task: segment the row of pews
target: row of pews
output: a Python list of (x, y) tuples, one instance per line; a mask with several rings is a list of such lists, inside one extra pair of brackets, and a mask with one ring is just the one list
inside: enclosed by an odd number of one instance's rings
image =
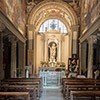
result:
[[(96, 100), (96, 98), (100, 100), (100, 80), (98, 80), (90, 78), (67, 78), (69, 79), (65, 78), (62, 78), (62, 92), (65, 99), (66, 100), (74, 100), (74, 98), (82, 98), (80, 97), (84, 98), (90, 98), (92, 100)], [(84, 99), (86, 100), (88, 99)]]
[(0, 81), (0, 100), (3, 100), (1, 99), (5, 100), (9, 99), (9, 98), (13, 100), (19, 98), (23, 98), (21, 99), (25, 98), (25, 100), (39, 100), (41, 96), (42, 92), (42, 85), (43, 87), (42, 82), (42, 78), (12, 78), (8, 79), (4, 79)]

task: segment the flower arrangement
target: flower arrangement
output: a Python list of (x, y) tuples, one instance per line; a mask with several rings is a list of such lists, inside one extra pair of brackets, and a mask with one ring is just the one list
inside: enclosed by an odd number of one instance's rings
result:
[(65, 67), (67, 65), (63, 62), (61, 62), (60, 65), (60, 67)]
[(42, 67), (46, 67), (48, 64), (48, 62), (42, 61), (40, 62)]

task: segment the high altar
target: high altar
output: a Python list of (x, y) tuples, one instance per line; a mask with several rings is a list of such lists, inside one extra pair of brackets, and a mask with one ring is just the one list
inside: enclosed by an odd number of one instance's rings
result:
[[(39, 40), (43, 43), (40, 45), (44, 47), (42, 49), (38, 48), (37, 50), (38, 53), (39, 55), (38, 57), (37, 55), (37, 65), (41, 67), (39, 68), (38, 68), (40, 76), (41, 77), (43, 78), (43, 85), (47, 86), (50, 85), (58, 85), (62, 82), (60, 81), (62, 77), (63, 77), (65, 73), (64, 72), (61, 68), (62, 67), (58, 66), (58, 62), (61, 63), (61, 62), (65, 62), (66, 65), (69, 65), (67, 64), (68, 62), (68, 36), (65, 36), (59, 32), (53, 29), (52, 29), (48, 31), (44, 34), (42, 34), (42, 37), (38, 36), (38, 40)], [(60, 67), (60, 71), (56, 71), (57, 67), (59, 69)], [(38, 50), (42, 50), (41, 51), (41, 54), (40, 53), (39, 54)], [(41, 65), (39, 65), (41, 61), (42, 61)], [(41, 56), (41, 55), (42, 54), (44, 55)], [(62, 45), (67, 45), (65, 46)]]
[(49, 65), (45, 67), (57, 67), (56, 64), (58, 62), (64, 62), (66, 64), (66, 68), (67, 68), (69, 55), (70, 54), (69, 51), (69, 44), (68, 46), (69, 42), (69, 37), (68, 35), (64, 35), (61, 33), (53, 29), (52, 29), (48, 31), (43, 34), (40, 35), (40, 33), (37, 37), (37, 51), (36, 56), (37, 54), (36, 59), (36, 66), (38, 66), (36, 70), (37, 72), (39, 71), (39, 67), (43, 67), (42, 66), (40, 62), (42, 61), (43, 62), (48, 62), (49, 64)]
[(60, 68), (59, 66), (59, 68), (53, 67), (41, 67), (40, 70), (40, 77), (42, 77), (44, 87), (45, 86), (57, 86), (61, 85), (61, 78), (64, 77), (65, 77), (65, 70), (64, 72), (65, 69), (64, 68)]

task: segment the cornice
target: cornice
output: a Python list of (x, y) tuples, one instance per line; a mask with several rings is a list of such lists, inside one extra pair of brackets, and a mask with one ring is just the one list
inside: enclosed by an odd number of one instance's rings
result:
[(6, 26), (8, 30), (12, 32), (18, 39), (24, 43), (25, 43), (26, 39), (18, 30), (10, 21), (11, 20), (7, 20), (9, 19), (0, 11), (0, 18), (5, 26)]
[(91, 26), (90, 28), (89, 26), (89, 28), (85, 33), (81, 35), (79, 39), (81, 43), (84, 41), (97, 30), (100, 26), (100, 16)]

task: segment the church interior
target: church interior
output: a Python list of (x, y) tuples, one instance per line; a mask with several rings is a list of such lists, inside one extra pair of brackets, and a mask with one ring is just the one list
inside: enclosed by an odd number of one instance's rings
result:
[(100, 100), (100, 0), (0, 0), (0, 100), (57, 100), (55, 99), (62, 100)]

